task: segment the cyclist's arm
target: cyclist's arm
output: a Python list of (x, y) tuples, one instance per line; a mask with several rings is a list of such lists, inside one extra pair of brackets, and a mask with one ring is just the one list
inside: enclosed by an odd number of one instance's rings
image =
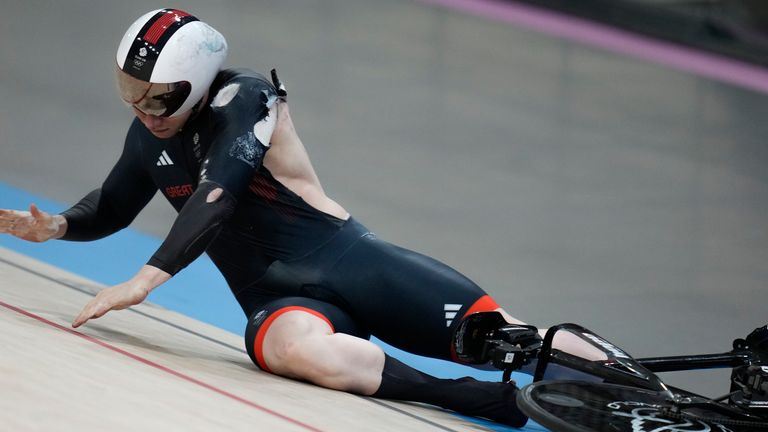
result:
[(87, 304), (73, 322), (73, 326), (77, 327), (112, 310), (125, 308), (142, 302), (152, 290), (166, 281), (200, 255), (220, 231), (223, 222), (233, 213), (239, 196), (245, 192), (255, 172), (262, 163), (276, 121), (275, 96), (274, 89), (270, 84), (267, 89), (254, 95), (254, 86), (250, 86), (243, 93), (237, 92), (225, 103), (220, 99), (214, 98), (212, 105), (219, 129), (201, 169), (199, 186), (183, 207), (165, 240), (146, 265), (130, 280), (103, 290)]
[(123, 151), (119, 159), (100, 188), (93, 190), (76, 204), (60, 214), (66, 221), (66, 230), (60, 238), (64, 240), (87, 241), (103, 238), (128, 226), (153, 197), (157, 188), (149, 174), (142, 166), (142, 160), (139, 130), (140, 123), (134, 121), (127, 135)]
[(239, 198), (245, 192), (255, 173), (262, 163), (276, 122), (277, 109), (275, 104), (277, 96), (273, 86), (265, 81), (250, 78), (231, 82), (220, 91), (211, 103), (218, 131), (200, 171), (199, 186), (183, 207), (164, 242), (148, 262), (149, 266), (155, 267), (173, 276), (203, 253), (220, 231), (224, 222), (233, 214)]

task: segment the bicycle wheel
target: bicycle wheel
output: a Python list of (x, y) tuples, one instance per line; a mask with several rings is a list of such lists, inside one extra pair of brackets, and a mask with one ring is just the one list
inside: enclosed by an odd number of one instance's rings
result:
[(517, 402), (520, 409), (533, 420), (556, 432), (754, 432), (768, 429), (768, 424), (733, 409), (699, 397), (695, 406), (687, 406), (679, 412), (670, 411), (671, 406), (659, 392), (618, 385), (577, 381), (543, 381), (526, 386), (518, 393)]

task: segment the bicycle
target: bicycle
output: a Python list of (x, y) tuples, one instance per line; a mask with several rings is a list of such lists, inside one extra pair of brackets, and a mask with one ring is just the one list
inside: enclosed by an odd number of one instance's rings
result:
[[(469, 364), (490, 364), (503, 371), (503, 381), (510, 381), (511, 373), (527, 366), (535, 366), (532, 383), (522, 388), (517, 395), (517, 405), (531, 419), (556, 432), (727, 432), (768, 431), (768, 326), (757, 328), (744, 339), (734, 339), (731, 351), (720, 353), (635, 359), (617, 346), (580, 325), (569, 323), (552, 326), (541, 339), (535, 326), (508, 324), (498, 312), (483, 312), (470, 315), (461, 322), (453, 338), (453, 347), (460, 361)], [(728, 393), (716, 398), (709, 398), (665, 384), (655, 373), (731, 367), (731, 385)], [(607, 360), (589, 361), (552, 347), (555, 334), (562, 331), (570, 332), (594, 346), (605, 354)], [(552, 363), (586, 374), (583, 380), (543, 380), (547, 369)]]

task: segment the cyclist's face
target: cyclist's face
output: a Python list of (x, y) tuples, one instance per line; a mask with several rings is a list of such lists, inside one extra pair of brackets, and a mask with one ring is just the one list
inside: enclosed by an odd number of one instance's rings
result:
[(191, 115), (192, 109), (180, 115), (172, 117), (164, 117), (146, 114), (134, 106), (132, 109), (137, 117), (152, 134), (158, 138), (165, 139), (174, 136), (183, 126)]

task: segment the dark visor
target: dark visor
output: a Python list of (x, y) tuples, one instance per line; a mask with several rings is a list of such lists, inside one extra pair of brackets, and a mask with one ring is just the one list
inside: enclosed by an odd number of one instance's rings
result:
[(191, 91), (191, 86), (189, 82), (183, 81), (172, 83), (151, 83), (137, 79), (124, 72), (120, 68), (116, 68), (117, 79), (120, 96), (125, 103), (132, 106), (146, 114), (166, 117), (176, 114), (182, 114), (176, 112), (185, 102)]

